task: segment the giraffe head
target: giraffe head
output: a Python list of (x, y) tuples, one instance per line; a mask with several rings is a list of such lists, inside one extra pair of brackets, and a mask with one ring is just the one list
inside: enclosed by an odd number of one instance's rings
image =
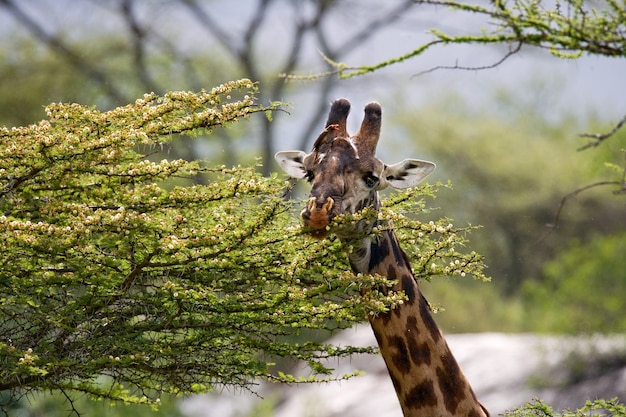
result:
[(400, 189), (414, 187), (435, 169), (435, 163), (414, 159), (406, 159), (396, 164), (387, 165), (375, 156), (375, 152), (380, 133), (382, 106), (374, 102), (367, 104), (364, 110), (365, 115), (359, 131), (354, 137), (347, 133), (346, 123), (351, 104), (345, 99), (338, 99), (332, 104), (325, 128), (314, 143), (312, 152), (308, 154), (302, 151), (279, 151), (274, 157), (286, 173), (295, 178), (305, 178), (312, 186), (308, 203), (301, 214), (305, 225), (313, 230), (313, 234), (319, 237), (325, 236), (327, 227), (333, 218), (339, 214), (354, 213), (368, 206), (379, 207), (377, 191), (389, 186)]

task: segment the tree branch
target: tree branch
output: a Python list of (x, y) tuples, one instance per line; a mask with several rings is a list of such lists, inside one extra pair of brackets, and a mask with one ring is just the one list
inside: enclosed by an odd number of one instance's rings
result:
[(128, 26), (131, 37), (133, 61), (139, 79), (143, 85), (145, 91), (150, 92), (154, 92), (158, 94), (162, 94), (161, 88), (156, 85), (149, 73), (146, 62), (146, 31), (140, 25), (133, 10), (134, 0), (123, 0), (121, 4), (121, 14), (123, 18)]
[(189, 9), (193, 17), (201, 23), (203, 27), (209, 31), (218, 41), (221, 44), (229, 51), (235, 51), (239, 50), (238, 46), (235, 41), (228, 32), (221, 28), (217, 22), (213, 19), (211, 15), (194, 0), (180, 0), (181, 3)]
[(373, 65), (348, 68), (343, 64), (333, 63), (340, 78), (346, 78), (361, 75), (416, 57), (437, 44), (481, 44), (516, 43), (529, 45), (548, 50), (553, 54), (562, 58), (576, 58), (585, 53), (597, 55), (623, 57), (626, 49), (626, 29), (625, 23), (626, 9), (614, 2), (608, 2), (606, 13), (590, 13), (579, 5), (573, 5), (564, 15), (558, 6), (551, 10), (545, 9), (541, 2), (527, 2), (516, 0), (508, 3), (496, 2), (498, 7), (488, 7), (492, 3), (473, 4), (452, 0), (414, 0), (418, 4), (447, 7), (460, 12), (479, 15), (491, 20), (495, 28), (477, 35), (449, 35), (437, 29), (430, 30), (434, 39), (420, 45), (415, 49), (400, 56)]
[(125, 94), (115, 86), (117, 85), (107, 77), (106, 73), (100, 70), (81, 57), (64, 43), (57, 37), (46, 32), (41, 25), (29, 16), (14, 3), (13, 0), (0, 0), (0, 5), (3, 5), (15, 18), (19, 22), (33, 35), (54, 51), (63, 57), (73, 66), (82, 73), (97, 83), (106, 93), (110, 98), (119, 103), (121, 103), (129, 101)]
[(521, 50), (522, 44), (520, 41), (516, 46), (512, 48), (500, 59), (494, 63), (488, 65), (472, 67), (460, 66), (458, 63), (453, 66), (436, 66), (431, 68), (427, 70), (422, 71), (412, 76), (411, 78), (415, 78), (426, 74), (434, 72), (438, 70), (445, 70), (452, 69), (456, 70), (473, 71), (492, 69), (504, 63), (507, 59), (516, 54)]
[(623, 177), (622, 181), (601, 181), (586, 185), (575, 190), (569, 193), (562, 198), (557, 209), (554, 219), (552, 223), (546, 225), (549, 229), (547, 233), (538, 240), (538, 242), (544, 241), (554, 230), (558, 229), (561, 215), (563, 209), (566, 203), (572, 198), (583, 192), (593, 188), (602, 186), (611, 185), (617, 185), (621, 187), (614, 193), (622, 193), (626, 192), (626, 182)]
[(584, 133), (578, 136), (582, 137), (595, 139), (585, 145), (577, 149), (579, 151), (585, 150), (592, 147), (596, 147), (604, 141), (612, 136), (620, 129), (626, 124), (626, 114), (615, 126), (612, 130), (604, 134), (598, 134), (600, 133), (592, 134)]

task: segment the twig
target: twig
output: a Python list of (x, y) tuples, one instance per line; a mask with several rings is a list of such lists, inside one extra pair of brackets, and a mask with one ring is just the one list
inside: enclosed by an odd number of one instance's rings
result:
[(609, 185), (616, 185), (621, 186), (620, 190), (616, 191), (616, 193), (621, 192), (626, 192), (626, 183), (623, 179), (622, 181), (602, 181), (590, 184), (579, 188), (569, 193), (562, 198), (559, 205), (553, 222), (546, 225), (548, 229), (547, 233), (538, 240), (538, 243), (544, 241), (552, 232), (558, 228), (561, 214), (564, 207), (567, 201), (572, 198), (584, 191), (600, 186)]
[(70, 413), (70, 415), (73, 414), (77, 417), (81, 417), (81, 413), (78, 410), (75, 405), (75, 401), (66, 391), (63, 387), (58, 388), (62, 394), (65, 398), (66, 400), (69, 404), (71, 408)]
[(509, 58), (514, 55), (520, 51), (522, 46), (522, 42), (518, 42), (516, 46), (508, 51), (501, 59), (494, 63), (489, 65), (473, 67), (459, 66), (458, 63), (453, 66), (436, 66), (413, 75), (411, 79), (430, 73), (434, 72), (438, 70), (446, 70), (455, 69), (469, 71), (477, 71), (481, 70), (492, 69), (500, 65)]
[(140, 263), (136, 265), (133, 269), (126, 277), (122, 285), (122, 290), (125, 291), (129, 290), (133, 283), (136, 277), (142, 272), (144, 268), (150, 265), (151, 259), (157, 254), (157, 250), (145, 256), (147, 257)]
[(591, 134), (585, 133), (578, 135), (581, 137), (590, 138), (594, 139), (594, 140), (579, 148), (576, 150), (581, 151), (592, 147), (596, 147), (605, 140), (614, 135), (620, 128), (626, 124), (626, 114), (617, 124), (612, 130), (607, 133), (603, 134)]

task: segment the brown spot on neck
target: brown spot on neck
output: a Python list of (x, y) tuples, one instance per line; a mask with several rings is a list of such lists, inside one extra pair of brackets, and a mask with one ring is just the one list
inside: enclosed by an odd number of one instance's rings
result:
[(437, 343), (442, 337), (441, 333), (439, 329), (432, 316), (428, 302), (420, 292), (419, 297), (419, 309), (421, 321), (426, 329), (430, 334), (431, 338)]
[(393, 350), (391, 357), (394, 366), (400, 373), (405, 374), (411, 372), (412, 365), (409, 354), (409, 349), (406, 342), (404, 338), (397, 336), (391, 336), (387, 338), (387, 348)]
[(412, 347), (410, 350), (410, 356), (413, 364), (417, 366), (422, 365), (431, 365), (431, 353), (427, 343), (419, 340), (421, 337), (416, 316), (408, 316), (406, 322), (406, 331), (408, 345)]
[(437, 368), (438, 385), (443, 398), (446, 409), (452, 414), (455, 414), (459, 405), (466, 397), (466, 392), (468, 388), (468, 384), (463, 380), (460, 368), (449, 350), (441, 358), (441, 366)]
[(420, 409), (428, 407), (435, 407), (438, 403), (437, 395), (435, 391), (433, 380), (425, 380), (418, 384), (417, 384), (410, 389), (404, 397), (404, 402), (407, 407), (413, 409)]

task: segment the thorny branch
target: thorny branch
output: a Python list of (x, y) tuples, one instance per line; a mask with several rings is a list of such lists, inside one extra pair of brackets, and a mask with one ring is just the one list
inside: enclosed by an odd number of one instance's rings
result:
[(458, 61), (454, 66), (436, 66), (426, 70), (419, 72), (411, 77), (414, 78), (430, 73), (440, 70), (446, 70), (450, 69), (453, 70), (476, 71), (492, 69), (497, 67), (503, 63), (512, 56), (518, 53), (521, 50), (522, 44), (521, 42), (515, 46), (510, 49), (504, 56), (497, 61), (493, 63), (488, 65), (478, 66), (464, 66), (458, 65)]
[(544, 241), (554, 230), (558, 229), (562, 211), (566, 203), (572, 198), (583, 192), (596, 187), (611, 185), (616, 185), (621, 187), (613, 192), (616, 194), (626, 193), (626, 169), (625, 172), (625, 177), (623, 177), (621, 181), (599, 181), (579, 188), (569, 193), (562, 198), (557, 209), (553, 222), (547, 225), (548, 231), (537, 241), (540, 242)]
[(579, 148), (578, 147), (578, 152), (592, 147), (596, 147), (604, 141), (612, 136), (620, 129), (626, 124), (626, 114), (615, 126), (612, 130), (606, 133), (602, 134), (597, 133), (593, 134), (584, 133), (579, 135), (581, 137), (590, 138), (594, 139), (594, 140)]

